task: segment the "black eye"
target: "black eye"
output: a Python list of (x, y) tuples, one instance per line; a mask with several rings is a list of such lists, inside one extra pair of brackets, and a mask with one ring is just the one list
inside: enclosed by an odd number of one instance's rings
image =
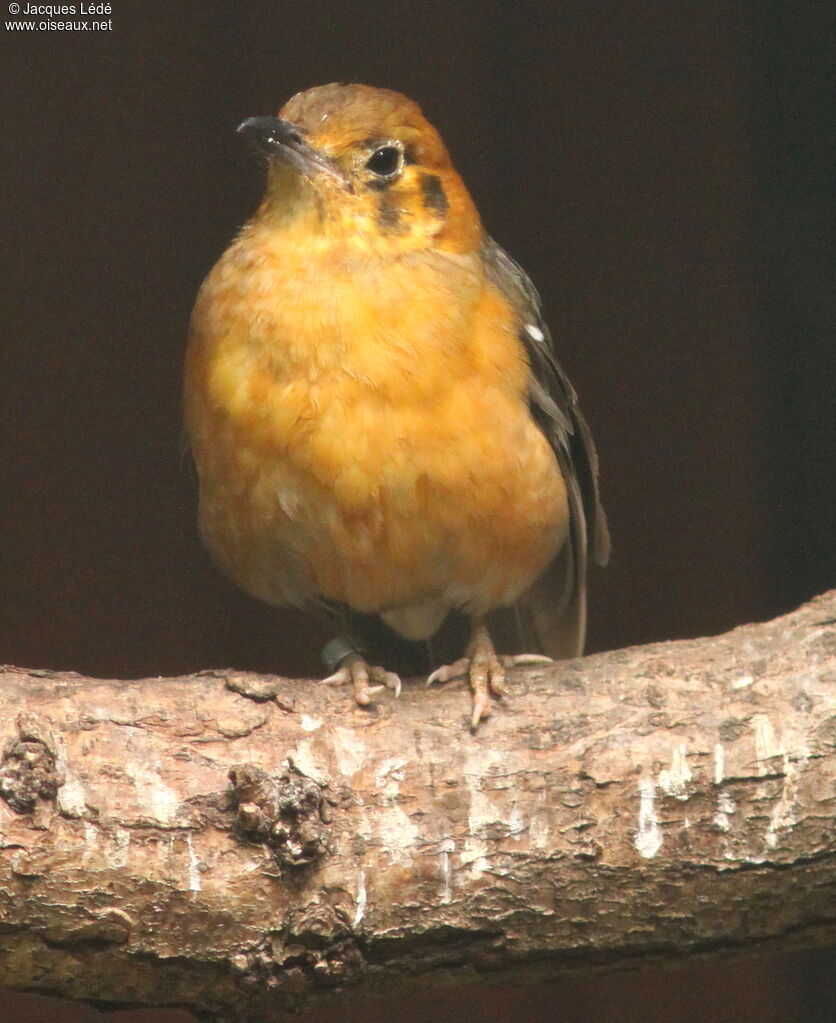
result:
[(395, 146), (384, 146), (379, 148), (371, 155), (366, 164), (367, 169), (379, 177), (385, 179), (391, 178), (400, 171), (402, 163), (402, 155), (400, 149)]

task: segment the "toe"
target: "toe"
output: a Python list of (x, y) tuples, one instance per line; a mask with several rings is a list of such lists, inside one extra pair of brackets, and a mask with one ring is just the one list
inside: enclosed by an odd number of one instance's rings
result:
[(374, 667), (370, 669), (370, 676), (374, 682), (379, 684), (375, 687), (374, 692), (380, 692), (386, 689), (392, 690), (395, 698), (400, 697), (402, 686), (401, 679), (396, 673), (388, 671), (381, 667)]
[(488, 685), (491, 693), (498, 697), (502, 697), (505, 692), (505, 685), (506, 677), (505, 668), (499, 660), (495, 660), (489, 667), (488, 676)]
[(452, 664), (447, 665), (443, 665), (433, 671), (428, 677), (426, 681), (426, 686), (430, 688), (435, 682), (446, 683), (456, 678), (463, 677), (468, 673), (470, 666), (470, 662), (468, 658), (462, 658)]
[(370, 689), (369, 684), (369, 672), (365, 662), (357, 661), (350, 668), (353, 684), (355, 700), (357, 704), (364, 707), (368, 705), (373, 694)]
[(490, 696), (487, 691), (475, 691), (473, 695), (471, 723), (470, 722), (471, 731), (476, 731), (480, 722), (491, 715), (491, 703)]

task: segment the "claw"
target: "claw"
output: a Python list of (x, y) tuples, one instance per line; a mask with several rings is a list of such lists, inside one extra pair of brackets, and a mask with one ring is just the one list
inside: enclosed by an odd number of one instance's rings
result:
[(344, 685), (351, 681), (351, 675), (347, 667), (341, 667), (331, 674), (321, 680), (321, 684), (334, 687)]
[(544, 665), (554, 663), (553, 659), (547, 656), (533, 653), (523, 653), (515, 655), (506, 655), (499, 658), (500, 661), (505, 668), (511, 668), (523, 666), (538, 665)]

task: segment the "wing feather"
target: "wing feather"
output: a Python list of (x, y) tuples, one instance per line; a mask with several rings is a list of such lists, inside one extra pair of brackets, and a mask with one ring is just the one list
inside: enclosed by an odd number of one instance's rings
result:
[(589, 559), (604, 566), (610, 555), (610, 536), (599, 492), (597, 454), (590, 429), (580, 409), (575, 391), (557, 359), (549, 329), (542, 316), (540, 298), (533, 284), (519, 265), (491, 239), (486, 239), (482, 252), (488, 278), (513, 306), (519, 317), (519, 337), (525, 348), (530, 368), (529, 403), (532, 414), (553, 448), (566, 484), (570, 514), (569, 541), (547, 571), (519, 601), (519, 610), (525, 622), (533, 628), (537, 645), (552, 656), (576, 656), (582, 652), (586, 626), (586, 579)]

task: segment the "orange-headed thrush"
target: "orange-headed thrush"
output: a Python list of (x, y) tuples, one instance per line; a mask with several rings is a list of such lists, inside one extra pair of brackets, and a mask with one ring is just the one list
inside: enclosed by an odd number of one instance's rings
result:
[(439, 135), (414, 103), (396, 92), (363, 86), (330, 84), (299, 93), (274, 117), (253, 117), (238, 129), (268, 158), (266, 194), (261, 205), (204, 281), (194, 307), (186, 363), (184, 420), (199, 480), (199, 522), (204, 541), (221, 568), (245, 591), (272, 604), (329, 609), (340, 621), (340, 636), (323, 650), (332, 683), (351, 682), (359, 705), (382, 687), (401, 688), (397, 675), (366, 662), (365, 625), (373, 619), (408, 641), (430, 641), (449, 618), (466, 621), (470, 634), (461, 659), (432, 671), (430, 682), (466, 675), (473, 691), (472, 726), (490, 712), (491, 694), (501, 695), (508, 658), (497, 657), (489, 631), (499, 617), (513, 621), (517, 646), (559, 658), (582, 652), (586, 623), (586, 578), (589, 559), (606, 564), (610, 541), (598, 491), (596, 452), (572, 386), (558, 364), (536, 291), (522, 269), (489, 237)]

